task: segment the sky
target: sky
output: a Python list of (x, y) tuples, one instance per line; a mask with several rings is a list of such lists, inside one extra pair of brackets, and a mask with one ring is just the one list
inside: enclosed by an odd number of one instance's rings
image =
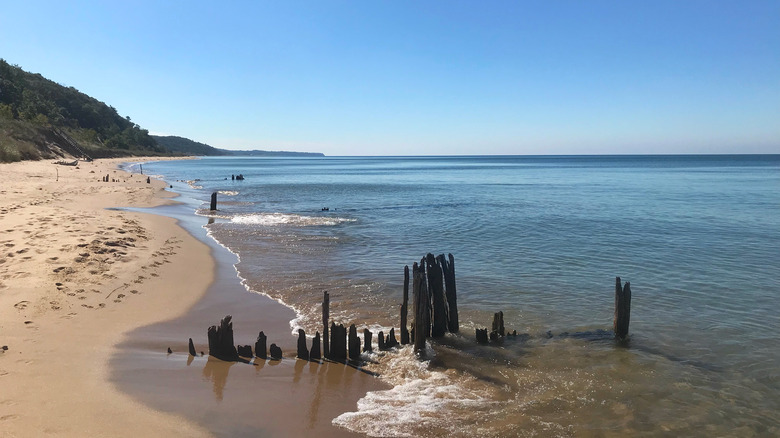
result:
[(399, 1), (144, 1), (2, 1), (0, 9), (0, 58), (103, 101), (154, 134), (180, 136), (221, 148), (308, 151), (337, 155), (586, 154), (745, 153), (780, 153), (780, 1), (623, 1)]

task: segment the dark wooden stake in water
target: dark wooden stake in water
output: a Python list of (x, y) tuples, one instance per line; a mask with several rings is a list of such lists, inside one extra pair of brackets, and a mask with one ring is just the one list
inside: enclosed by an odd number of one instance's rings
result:
[(446, 298), (448, 307), (448, 331), (452, 333), (457, 333), (459, 330), (459, 322), (457, 304), (457, 297), (455, 275), (454, 256), (449, 252), (447, 261), (442, 253), (439, 258), (444, 277)]
[(325, 358), (330, 358), (329, 340), (329, 293), (325, 290), (322, 305), (322, 320), (324, 329), (323, 334), (323, 353)]
[(488, 342), (488, 333), (487, 328), (481, 329), (477, 328), (476, 331), (476, 339), (478, 343), (483, 344), (487, 344)]
[(266, 336), (263, 331), (260, 331), (255, 344), (255, 353), (257, 357), (263, 359), (267, 359), (267, 340)]
[(498, 338), (505, 336), (505, 332), (503, 316), (503, 311), (498, 311), (500, 312), (495, 313), (492, 325), (491, 339)]
[(360, 340), (357, 335), (357, 331), (355, 325), (353, 324), (349, 326), (348, 333), (348, 345), (349, 359), (355, 361), (359, 360), (360, 356), (361, 349)]
[(403, 302), (401, 306), (400, 314), (401, 318), (401, 344), (405, 345), (410, 343), (409, 332), (407, 328), (408, 310), (409, 283), (410, 279), (408, 265), (404, 267), (404, 277), (403, 298)]
[(237, 345), (237, 350), (238, 356), (248, 358), (252, 358), (253, 356), (252, 347), (249, 345), (239, 345), (238, 347)]
[(304, 360), (309, 360), (309, 351), (307, 347), (306, 337), (304, 329), (298, 329), (297, 353), (297, 357)]
[(433, 254), (430, 253), (426, 255), (426, 268), (429, 293), (431, 295), (433, 306), (433, 318), (431, 336), (433, 338), (439, 338), (444, 336), (447, 330), (448, 316), (447, 318), (446, 299), (444, 293), (442, 270)]
[(281, 360), (283, 356), (282, 350), (275, 344), (273, 342), (269, 348), (271, 358), (277, 360)]
[(211, 199), (210, 210), (213, 211), (217, 210), (217, 192), (213, 192), (211, 196)]
[(227, 361), (238, 361), (238, 355), (234, 343), (232, 323), (232, 316), (228, 315), (222, 319), (219, 326), (212, 326), (208, 328), (209, 355), (213, 356), (219, 359)]
[(331, 323), (330, 332), (330, 359), (339, 362), (346, 362), (347, 356), (347, 349), (346, 340), (347, 330), (342, 324), (336, 325), (335, 323)]
[(416, 353), (424, 350), (426, 339), (430, 332), (430, 301), (427, 286), (425, 282), (424, 259), (420, 265), (414, 263), (412, 276), (413, 280), (414, 312), (415, 317), (414, 326), (414, 349)]
[(192, 338), (189, 338), (189, 344), (188, 346), (189, 350), (189, 354), (193, 356), (197, 356), (197, 352), (196, 352)]
[(314, 338), (312, 346), (310, 352), (309, 359), (313, 361), (319, 361), (321, 358), (320, 347), (320, 343), (321, 339), (319, 331), (317, 331)]
[(630, 284), (631, 283), (627, 282), (621, 288), (621, 281), (620, 277), (616, 277), (615, 292), (615, 307), (613, 325), (616, 338), (620, 340), (624, 340), (628, 336), (630, 317), (631, 295)]
[(373, 351), (372, 348), (372, 339), (373, 335), (371, 331), (367, 329), (364, 329), (364, 343), (363, 352), (369, 352)]

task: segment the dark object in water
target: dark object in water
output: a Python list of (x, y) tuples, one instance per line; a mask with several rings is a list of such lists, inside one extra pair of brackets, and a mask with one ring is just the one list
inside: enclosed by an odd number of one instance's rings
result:
[(267, 357), (266, 337), (263, 331), (260, 331), (255, 345), (255, 352), (256, 356), (262, 359), (266, 359)]
[(321, 358), (320, 346), (321, 338), (319, 331), (317, 331), (313, 340), (313, 341), (309, 356), (309, 360), (315, 361), (319, 361)]
[(351, 324), (348, 330), (348, 351), (349, 359), (355, 361), (359, 360), (361, 351), (360, 340), (357, 336), (357, 332), (356, 328), (354, 324)]
[(213, 192), (211, 196), (210, 210), (213, 211), (217, 210), (217, 192)]
[(373, 351), (372, 348), (372, 339), (373, 335), (371, 331), (367, 329), (364, 329), (364, 343), (363, 352), (369, 352)]
[(234, 341), (231, 315), (228, 315), (222, 319), (219, 326), (211, 326), (208, 330), (209, 354), (219, 359), (227, 361), (238, 361), (238, 354), (234, 345)]
[(235, 180), (244, 180), (244, 176), (242, 174), (238, 174), (240, 175), (235, 176)]
[(270, 351), (271, 358), (275, 360), (281, 360), (282, 358), (282, 351), (276, 344), (272, 343), (269, 349)]
[(173, 352), (171, 348), (169, 346), (167, 349), (167, 353), (170, 354), (174, 353)]
[(629, 329), (630, 315), (631, 297), (630, 282), (626, 282), (624, 286), (621, 287), (621, 281), (620, 277), (616, 277), (615, 292), (615, 307), (613, 325), (616, 339), (622, 340), (626, 339)]
[(486, 344), (489, 342), (487, 328), (483, 328), (485, 329), (476, 329), (476, 341), (481, 344)]
[(297, 357), (304, 360), (309, 360), (309, 352), (307, 346), (305, 331), (302, 329), (298, 329), (297, 353)]
[(329, 293), (325, 290), (322, 305), (322, 320), (324, 329), (323, 334), (322, 343), (323, 341), (323, 354), (325, 358), (330, 358), (329, 341)]
[(188, 347), (189, 351), (189, 354), (193, 356), (197, 356), (197, 352), (196, 352), (192, 338), (189, 338), (189, 343)]
[(252, 348), (250, 345), (238, 345), (237, 350), (238, 356), (242, 357), (251, 358), (253, 357)]

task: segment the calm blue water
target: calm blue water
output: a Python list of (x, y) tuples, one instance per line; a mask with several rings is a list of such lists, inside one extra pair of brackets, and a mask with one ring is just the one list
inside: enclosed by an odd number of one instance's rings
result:
[[(317, 331), (322, 290), (330, 290), (334, 320), (380, 329), (397, 325), (404, 268), (429, 252), (455, 254), (462, 336), (432, 347), (437, 359), (418, 370), (406, 351), (383, 359), (378, 368), (396, 387), (393, 393), (368, 395), (360, 409), (335, 420), (347, 428), (375, 435), (448, 434), (450, 426), (434, 422), (422, 429), (386, 426), (378, 432), (372, 426), (381, 416), (372, 409), (382, 401), (417, 409), (428, 388), (449, 387), (451, 391), (438, 395), (433, 417), (465, 416), (459, 428), (499, 435), (586, 435), (605, 430), (623, 433), (721, 434), (741, 430), (744, 436), (780, 433), (780, 279), (780, 155), (763, 156), (443, 157), (215, 158), (144, 164), (145, 173), (161, 174), (186, 196), (207, 202), (212, 191), (220, 192), (218, 213), (209, 234), (240, 256), (238, 271), (250, 289), (269, 295), (295, 308), (300, 317), (291, 325)], [(611, 329), (615, 275), (632, 284), (631, 348), (620, 348), (603, 339), (573, 339), (559, 334)], [(476, 327), (489, 327), (493, 312), (503, 310), (507, 327), (529, 335), (529, 339), (485, 352), (467, 343)], [(475, 365), (463, 366), (456, 350), (474, 356)], [(493, 420), (489, 429), (468, 429), (487, 417)], [(245, 181), (231, 181), (231, 174), (244, 174)], [(496, 410), (495, 403), (512, 406)]]

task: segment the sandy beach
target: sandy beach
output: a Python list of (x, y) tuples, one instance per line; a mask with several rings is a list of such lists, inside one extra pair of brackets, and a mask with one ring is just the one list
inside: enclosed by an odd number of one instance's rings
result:
[[(353, 436), (347, 431), (331, 425), (333, 417), (354, 409), (358, 399), (370, 390), (386, 387), (374, 377), (340, 364), (309, 363), (295, 359), (295, 336), (291, 336), (289, 323), (295, 313), (267, 297), (247, 292), (234, 273), (234, 255), (199, 233), (199, 225), (187, 231), (172, 217), (120, 209), (171, 205), (174, 194), (165, 190), (167, 183), (116, 169), (124, 159), (83, 162), (76, 167), (55, 165), (47, 161), (0, 164), (0, 348), (0, 399), (0, 437), (66, 436)], [(188, 337), (194, 338), (198, 351), (208, 351), (205, 329), (227, 314), (234, 314), (236, 343), (251, 344), (261, 329), (285, 351), (283, 361), (254, 360), (251, 364), (226, 363), (206, 356), (190, 357), (186, 345)]]
[[(0, 347), (8, 346), (0, 355), (0, 437), (63, 436), (149, 436), (172, 435), (209, 436), (204, 430), (179, 417), (156, 412), (122, 393), (108, 382), (108, 361), (124, 333), (132, 328), (180, 315), (201, 297), (212, 278), (213, 264), (207, 247), (177, 226), (172, 218), (112, 210), (106, 207), (151, 206), (167, 202), (172, 195), (164, 190), (165, 183), (115, 170), (122, 160), (100, 160), (75, 167), (53, 165), (50, 161), (0, 164)], [(196, 264), (204, 268), (190, 271), (185, 268)], [(105, 174), (117, 182), (101, 182)]]

